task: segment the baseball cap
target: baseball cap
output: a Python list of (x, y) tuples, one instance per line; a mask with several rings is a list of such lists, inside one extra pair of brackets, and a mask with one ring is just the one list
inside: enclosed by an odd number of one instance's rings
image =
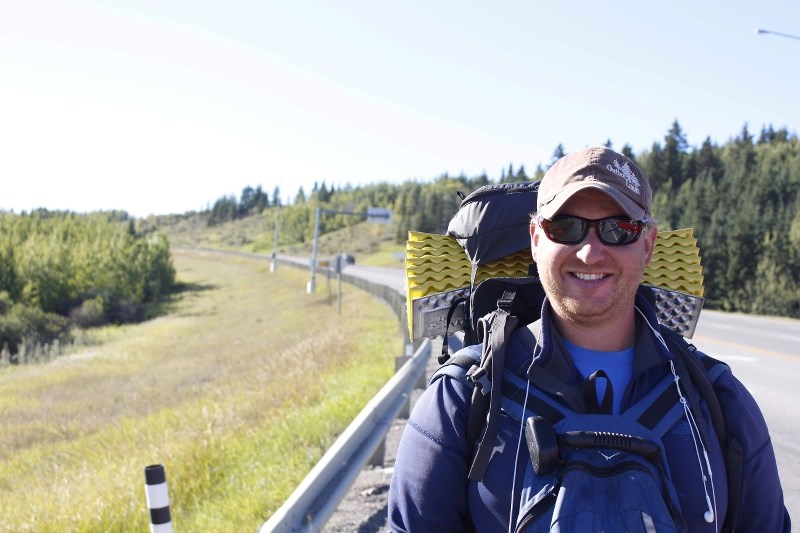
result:
[(545, 174), (539, 186), (537, 204), (538, 214), (548, 219), (552, 218), (561, 208), (567, 200), (579, 191), (590, 188), (597, 189), (611, 196), (631, 219), (642, 220), (651, 213), (652, 201), (652, 192), (646, 177), (640, 168), (629, 158), (606, 147), (592, 147), (568, 154), (557, 161)]

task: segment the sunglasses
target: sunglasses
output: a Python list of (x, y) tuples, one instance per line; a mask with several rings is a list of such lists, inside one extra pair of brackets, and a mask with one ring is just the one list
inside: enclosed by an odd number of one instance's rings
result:
[(562, 244), (573, 245), (582, 242), (585, 238), (590, 227), (594, 227), (601, 242), (609, 246), (621, 246), (631, 244), (637, 240), (647, 224), (647, 220), (635, 220), (622, 216), (617, 216), (591, 220), (571, 215), (559, 215), (550, 220), (540, 217), (538, 221), (540, 226), (551, 241)]

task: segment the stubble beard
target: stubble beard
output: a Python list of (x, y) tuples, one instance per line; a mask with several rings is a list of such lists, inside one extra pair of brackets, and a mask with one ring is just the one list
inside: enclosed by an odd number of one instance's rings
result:
[[(628, 314), (632, 309), (639, 283), (636, 278), (622, 279), (615, 282), (609, 297), (594, 298), (596, 297), (579, 298), (569, 293), (561, 279), (549, 273), (540, 277), (543, 286), (549, 298), (551, 306), (558, 317), (562, 319), (584, 327), (594, 327), (612, 322), (622, 314)], [(640, 274), (638, 280), (642, 279)]]

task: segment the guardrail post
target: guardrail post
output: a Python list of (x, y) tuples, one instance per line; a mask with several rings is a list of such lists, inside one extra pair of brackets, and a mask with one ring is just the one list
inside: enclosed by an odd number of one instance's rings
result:
[(384, 465), (385, 454), (386, 444), (386, 436), (381, 440), (368, 462), (369, 465), (375, 467), (380, 467)]
[[(408, 395), (398, 413), (398, 418), (409, 418), (410, 412), (410, 395)], [(408, 360), (410, 356), (408, 353), (408, 349), (413, 347), (411, 345), (407, 345), (406, 350), (407, 355), (403, 355), (395, 358), (395, 372), (397, 372)]]
[[(418, 390), (423, 390), (427, 387), (430, 376), (426, 372), (420, 375), (418, 380), (414, 388)], [(416, 341), (412, 344), (406, 346), (406, 352), (409, 357), (423, 344), (424, 338)]]

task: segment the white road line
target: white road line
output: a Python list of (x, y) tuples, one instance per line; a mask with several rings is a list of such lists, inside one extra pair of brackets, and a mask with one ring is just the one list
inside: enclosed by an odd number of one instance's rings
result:
[(729, 361), (751, 362), (755, 362), (759, 360), (758, 357), (749, 356), (731, 355), (721, 355), (717, 356), (715, 355), (716, 358)]

